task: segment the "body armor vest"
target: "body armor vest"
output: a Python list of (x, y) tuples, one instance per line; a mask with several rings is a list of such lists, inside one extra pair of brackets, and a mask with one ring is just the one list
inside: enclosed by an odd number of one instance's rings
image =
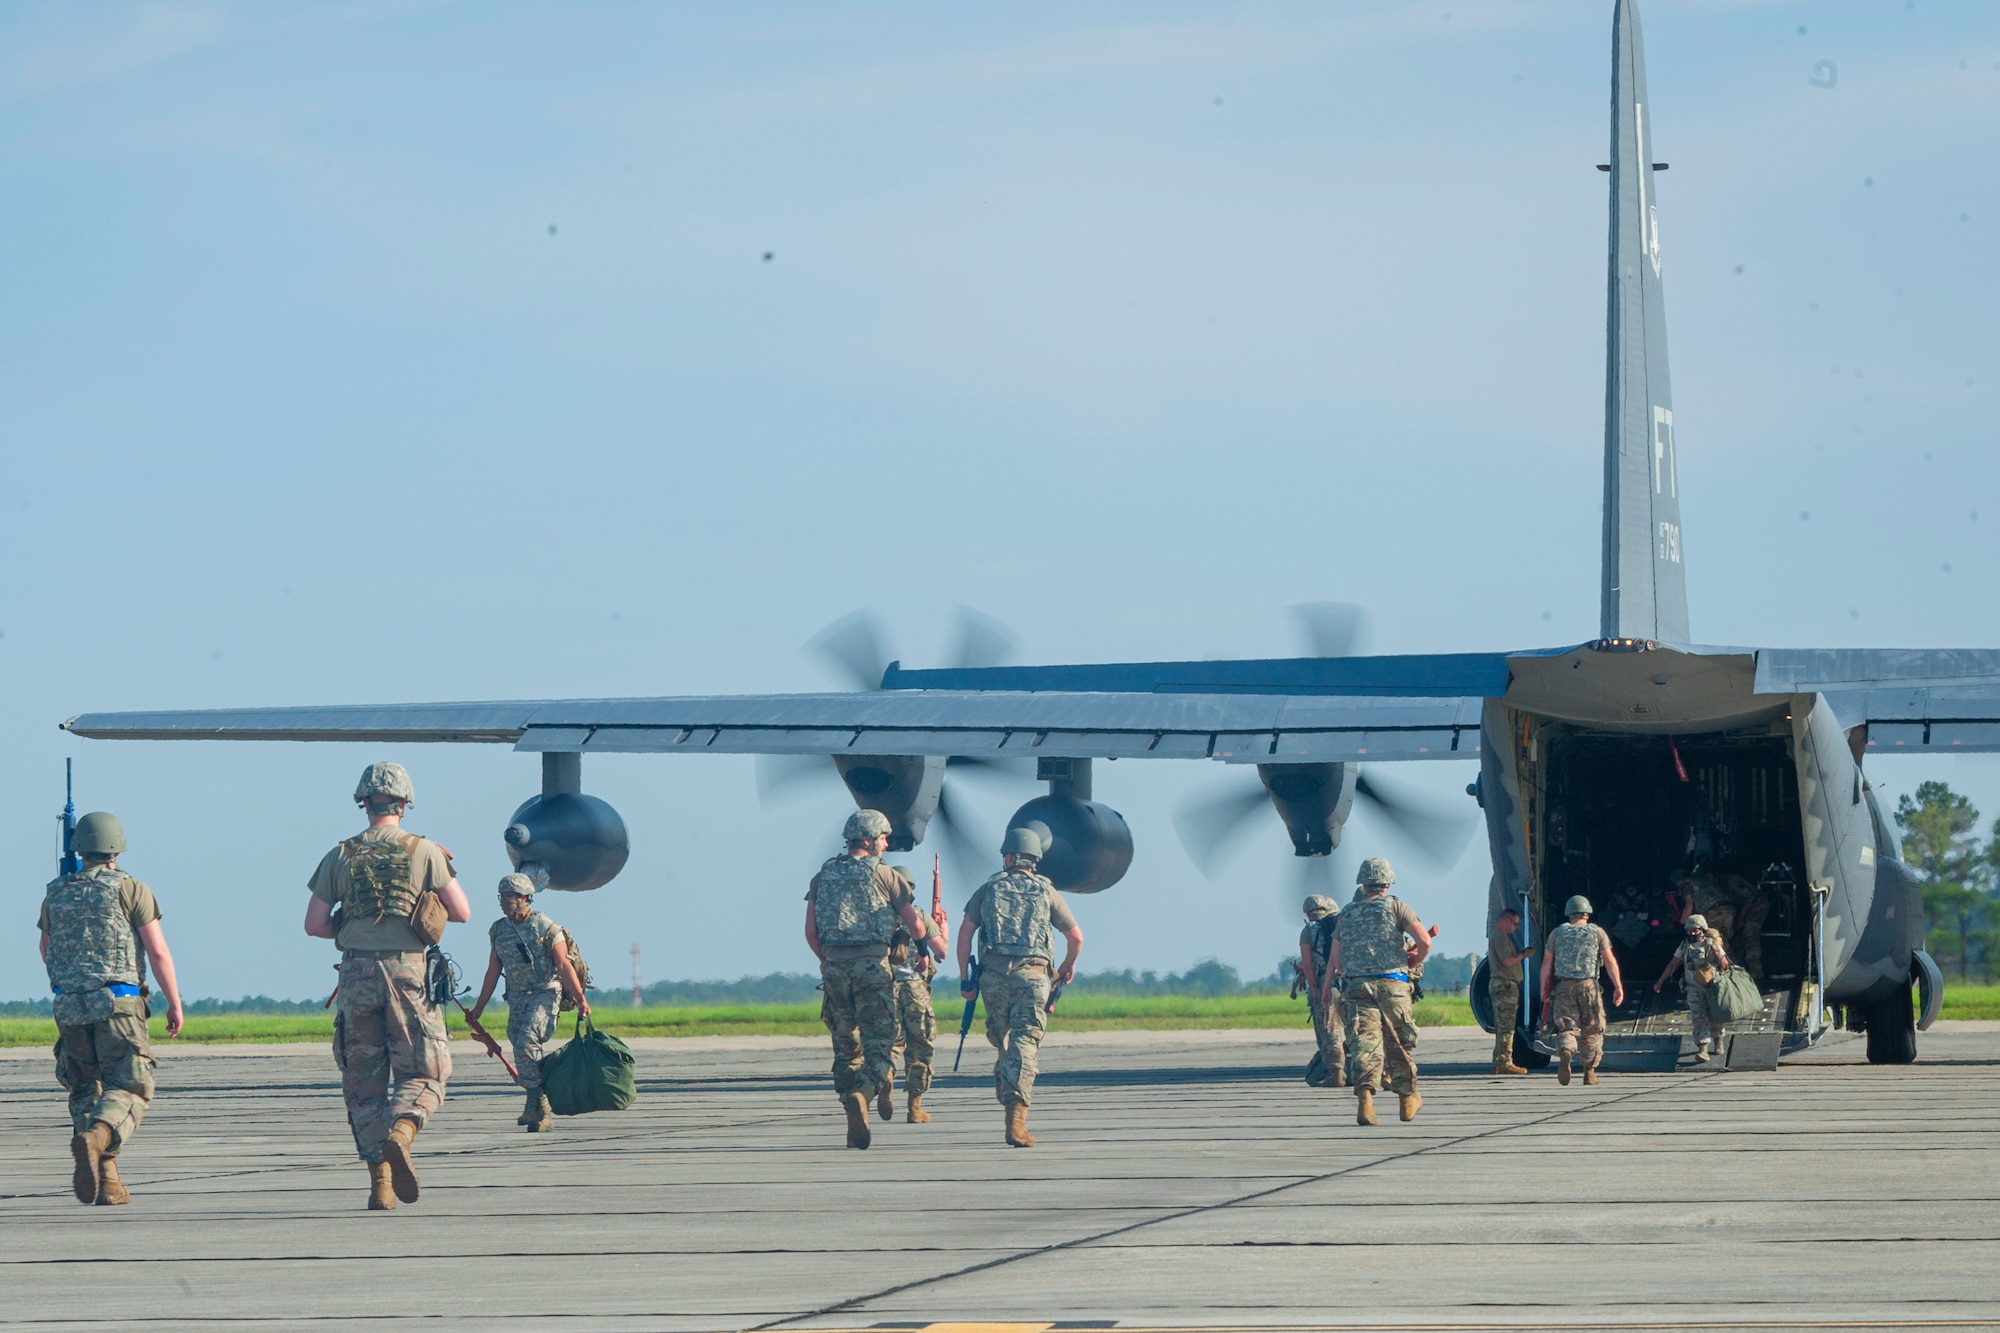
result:
[(1600, 973), (1601, 931), (1589, 922), (1566, 922), (1548, 934), (1546, 945), (1553, 960), (1553, 970), (1558, 978), (1596, 980)]
[(1311, 925), (1310, 953), (1314, 963), (1316, 976), (1324, 976), (1330, 962), (1331, 945), (1338, 927), (1340, 912), (1335, 910)]
[(348, 838), (341, 844), (341, 858), (349, 880), (341, 906), (347, 920), (409, 920), (420, 891), (413, 881), (411, 860), (419, 836), (399, 830), (389, 839)]
[(551, 919), (539, 911), (532, 911), (526, 919), (518, 923), (504, 916), (493, 923), (489, 933), (494, 950), (501, 963), (508, 997), (558, 989), (557, 969), (551, 944), (559, 929)]
[(985, 949), (988, 953), (1018, 957), (1051, 958), (1050, 881), (1035, 872), (1017, 869), (999, 872), (985, 883), (980, 926)]
[(840, 947), (888, 945), (896, 931), (898, 915), (875, 881), (880, 858), (838, 855), (829, 859), (813, 879), (815, 923), (822, 944)]
[(1723, 951), (1720, 933), (1709, 927), (1699, 938), (1687, 938), (1682, 945), (1682, 958), (1685, 977), (1694, 984), (1706, 985), (1720, 968), (1720, 961)]
[(100, 866), (52, 881), (46, 891), (49, 942), (47, 968), (51, 987), (66, 997), (81, 996), (114, 984), (139, 985), (139, 944), (122, 902), (122, 891), (129, 878), (123, 871)]
[(1368, 977), (1408, 971), (1406, 948), (1399, 919), (1401, 905), (1397, 897), (1384, 893), (1350, 905), (1339, 914), (1335, 931), (1341, 949), (1343, 973), (1349, 977)]

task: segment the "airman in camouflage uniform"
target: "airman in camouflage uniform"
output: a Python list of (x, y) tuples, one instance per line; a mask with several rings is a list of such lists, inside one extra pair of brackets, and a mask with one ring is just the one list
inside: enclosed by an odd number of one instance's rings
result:
[(1364, 860), (1357, 877), (1363, 896), (1339, 915), (1322, 994), (1328, 1005), (1336, 975), (1345, 981), (1345, 1000), (1350, 1019), (1358, 1125), (1377, 1125), (1372, 1097), (1386, 1082), (1399, 1096), (1400, 1119), (1411, 1122), (1423, 1103), (1417, 1088), (1417, 1031), (1412, 1011), (1410, 967), (1420, 964), (1431, 948), (1431, 937), (1410, 907), (1386, 892), (1396, 879), (1389, 861), (1380, 857)]
[(833, 1083), (847, 1117), (847, 1146), (864, 1150), (872, 1143), (868, 1105), (891, 1078), (894, 1045), (898, 1034), (894, 978), (887, 958), (899, 918), (912, 939), (923, 941), (935, 956), (942, 957), (942, 943), (928, 937), (923, 918), (915, 912), (909, 881), (880, 863), (891, 833), (890, 820), (878, 811), (864, 809), (849, 818), (844, 829), (847, 850), (828, 859), (813, 877), (806, 896), (805, 938), (820, 963), (823, 992), (822, 1017), (833, 1041)]
[(513, 1048), (518, 1083), (527, 1101), (517, 1122), (531, 1132), (544, 1132), (553, 1125), (551, 1110), (545, 1094), (540, 1063), (553, 1035), (565, 995), (584, 1017), (590, 1014), (589, 1002), (570, 958), (567, 932), (531, 904), (538, 882), (528, 874), (515, 872), (501, 878), (498, 893), (503, 916), (488, 929), (491, 948), (485, 978), (469, 1017), (478, 1022), (503, 974), (508, 1012), (507, 1033)]
[(977, 999), (986, 1007), (986, 1038), (1000, 1053), (995, 1066), (995, 1094), (1003, 1108), (1005, 1142), (1024, 1149), (1036, 1143), (1026, 1126), (1051, 991), (1052, 930), (1066, 938), (1065, 957), (1053, 983), (1065, 986), (1073, 976), (1084, 935), (1057, 889), (1037, 870), (1044, 847), (1040, 834), (1029, 828), (1011, 828), (1002, 843), (1003, 870), (988, 878), (967, 902), (957, 954), (962, 998), (971, 1003), (971, 935), (976, 928), (983, 940)]
[(449, 921), (469, 921), (470, 907), (444, 848), (399, 827), (414, 792), (407, 772), (397, 763), (375, 763), (364, 770), (353, 797), (368, 817), (368, 828), (329, 850), (311, 877), (305, 933), (335, 940), (341, 951), (333, 1049), (357, 1153), (371, 1172), (370, 1210), (388, 1210), (418, 1200), (420, 1183), (411, 1154), (412, 1141), (444, 1099), (451, 1061), (443, 1014), (426, 993), (426, 945), (412, 924), (424, 894), (434, 894)]
[(1524, 1075), (1527, 1069), (1513, 1062), (1513, 1048), (1519, 1022), (1524, 974), (1523, 963), (1528, 951), (1516, 948), (1513, 938), (1521, 923), (1520, 913), (1511, 907), (1501, 912), (1488, 936), (1488, 988), (1494, 1019), (1493, 1074)]
[(175, 969), (160, 922), (161, 910), (148, 887), (116, 866), (127, 845), (120, 822), (110, 814), (94, 811), (77, 822), (71, 848), (82, 857), (82, 868), (48, 883), (38, 921), (41, 954), (47, 967), (58, 1034), (55, 1050), (58, 1082), (68, 1090), (75, 1197), (85, 1204), (124, 1205), (130, 1197), (117, 1172), (116, 1159), (139, 1125), (155, 1089), (147, 1023), (148, 1007), (140, 957), (143, 952), (167, 999), (167, 1033), (173, 1037), (182, 1029), (183, 1013)]
[(1318, 1085), (1338, 1088), (1345, 1085), (1345, 1020), (1337, 1000), (1331, 1010), (1321, 1002), (1322, 979), (1328, 970), (1332, 937), (1340, 910), (1331, 897), (1314, 894), (1304, 900), (1305, 925), (1300, 936), (1298, 975), (1306, 992), (1315, 1033), (1319, 1062), (1325, 1072), (1325, 1081)]
[(1699, 1062), (1710, 1061), (1711, 1045), (1717, 1053), (1721, 1053), (1726, 1024), (1712, 1017), (1709, 1007), (1707, 985), (1719, 971), (1731, 965), (1720, 932), (1710, 927), (1704, 916), (1697, 913), (1685, 918), (1686, 937), (1677, 947), (1653, 988), (1658, 994), (1676, 969), (1682, 969), (1691, 1027), (1696, 1043), (1695, 1059)]
[(1579, 895), (1571, 897), (1565, 905), (1566, 922), (1549, 933), (1543, 944), (1541, 994), (1549, 1032), (1558, 1035), (1558, 1081), (1566, 1086), (1571, 1080), (1571, 1061), (1580, 1055), (1586, 1085), (1598, 1084), (1597, 1067), (1601, 1059), (1606, 1018), (1599, 978), (1600, 969), (1609, 975), (1613, 985), (1613, 1008), (1624, 1002), (1622, 979), (1608, 933), (1588, 920), (1592, 910), (1589, 900)]
[[(902, 1056), (907, 1107), (906, 1118), (909, 1123), (930, 1123), (931, 1117), (921, 1101), (932, 1085), (936, 1029), (931, 986), (937, 965), (928, 950), (915, 948), (907, 932), (899, 925), (892, 939), (889, 960), (895, 984), (895, 1010), (899, 1034), (893, 1047), (890, 1080), (884, 1082), (877, 1095), (878, 1112), (885, 1121), (893, 1118), (894, 1055)], [(927, 925), (943, 947), (949, 944), (943, 923), (931, 920)], [(893, 868), (914, 890), (914, 878), (905, 867)]]

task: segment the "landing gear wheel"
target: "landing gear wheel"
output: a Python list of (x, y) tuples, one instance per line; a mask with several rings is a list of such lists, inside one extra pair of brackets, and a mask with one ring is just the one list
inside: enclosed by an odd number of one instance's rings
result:
[(1513, 1046), (1513, 1059), (1514, 1063), (1530, 1070), (1538, 1071), (1548, 1068), (1552, 1057), (1535, 1049), (1524, 1032), (1516, 1030)]
[(1866, 1013), (1866, 1056), (1870, 1064), (1910, 1064), (1916, 1060), (1916, 1030), (1911, 988), (1905, 984), (1886, 1000), (1870, 1007)]

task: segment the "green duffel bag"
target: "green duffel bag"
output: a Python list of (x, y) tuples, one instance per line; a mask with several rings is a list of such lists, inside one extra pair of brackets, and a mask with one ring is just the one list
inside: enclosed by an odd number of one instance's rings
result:
[(569, 1116), (605, 1110), (624, 1110), (636, 1099), (635, 1058), (627, 1045), (617, 1038), (597, 1031), (586, 1016), (579, 1013), (572, 1040), (540, 1060), (544, 1091), (555, 1114)]
[(1719, 972), (1706, 988), (1710, 1014), (1717, 1022), (1730, 1023), (1745, 1021), (1762, 1014), (1765, 1000), (1748, 971), (1740, 967), (1732, 966)]

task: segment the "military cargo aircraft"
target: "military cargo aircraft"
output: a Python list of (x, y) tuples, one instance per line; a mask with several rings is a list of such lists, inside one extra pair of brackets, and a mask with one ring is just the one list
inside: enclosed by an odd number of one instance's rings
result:
[(581, 792), (582, 757), (602, 753), (810, 755), (828, 757), (858, 804), (889, 816), (899, 849), (921, 842), (939, 810), (949, 763), (1031, 759), (1049, 790), (1014, 813), (1013, 825), (1039, 824), (1050, 842), (1044, 869), (1061, 888), (1084, 893), (1110, 888), (1130, 865), (1134, 843), (1123, 817), (1093, 797), (1093, 760), (1185, 759), (1254, 767), (1300, 858), (1326, 857), (1338, 844), (1367, 764), (1475, 759), (1492, 865), (1488, 917), (1517, 906), (1537, 938), (1574, 892), (1591, 896), (1634, 985), (1612, 1017), (1610, 1050), (1677, 1052), (1686, 1017), (1640, 982), (1661, 969), (1690, 907), (1675, 879), (1734, 888), (1766, 1010), (1748, 1025), (1801, 1045), (1834, 1020), (1865, 1033), (1871, 1062), (1908, 1063), (1941, 1002), (1942, 976), (1925, 951), (1922, 894), (1865, 770), (1869, 754), (2000, 751), (2000, 650), (1758, 648), (1699, 645), (1690, 631), (1662, 284), (1663, 246), (1639, 20), (1632, 0), (1616, 0), (1611, 105), (1606, 413), (1600, 638), (1578, 645), (1464, 654), (912, 669), (891, 662), (871, 692), (90, 713), (62, 724), (81, 738), (490, 743), (543, 755), (543, 792), (516, 811), (503, 832), (514, 865), (541, 864), (556, 889), (592, 889), (615, 877), (628, 855), (625, 826), (608, 804)]

